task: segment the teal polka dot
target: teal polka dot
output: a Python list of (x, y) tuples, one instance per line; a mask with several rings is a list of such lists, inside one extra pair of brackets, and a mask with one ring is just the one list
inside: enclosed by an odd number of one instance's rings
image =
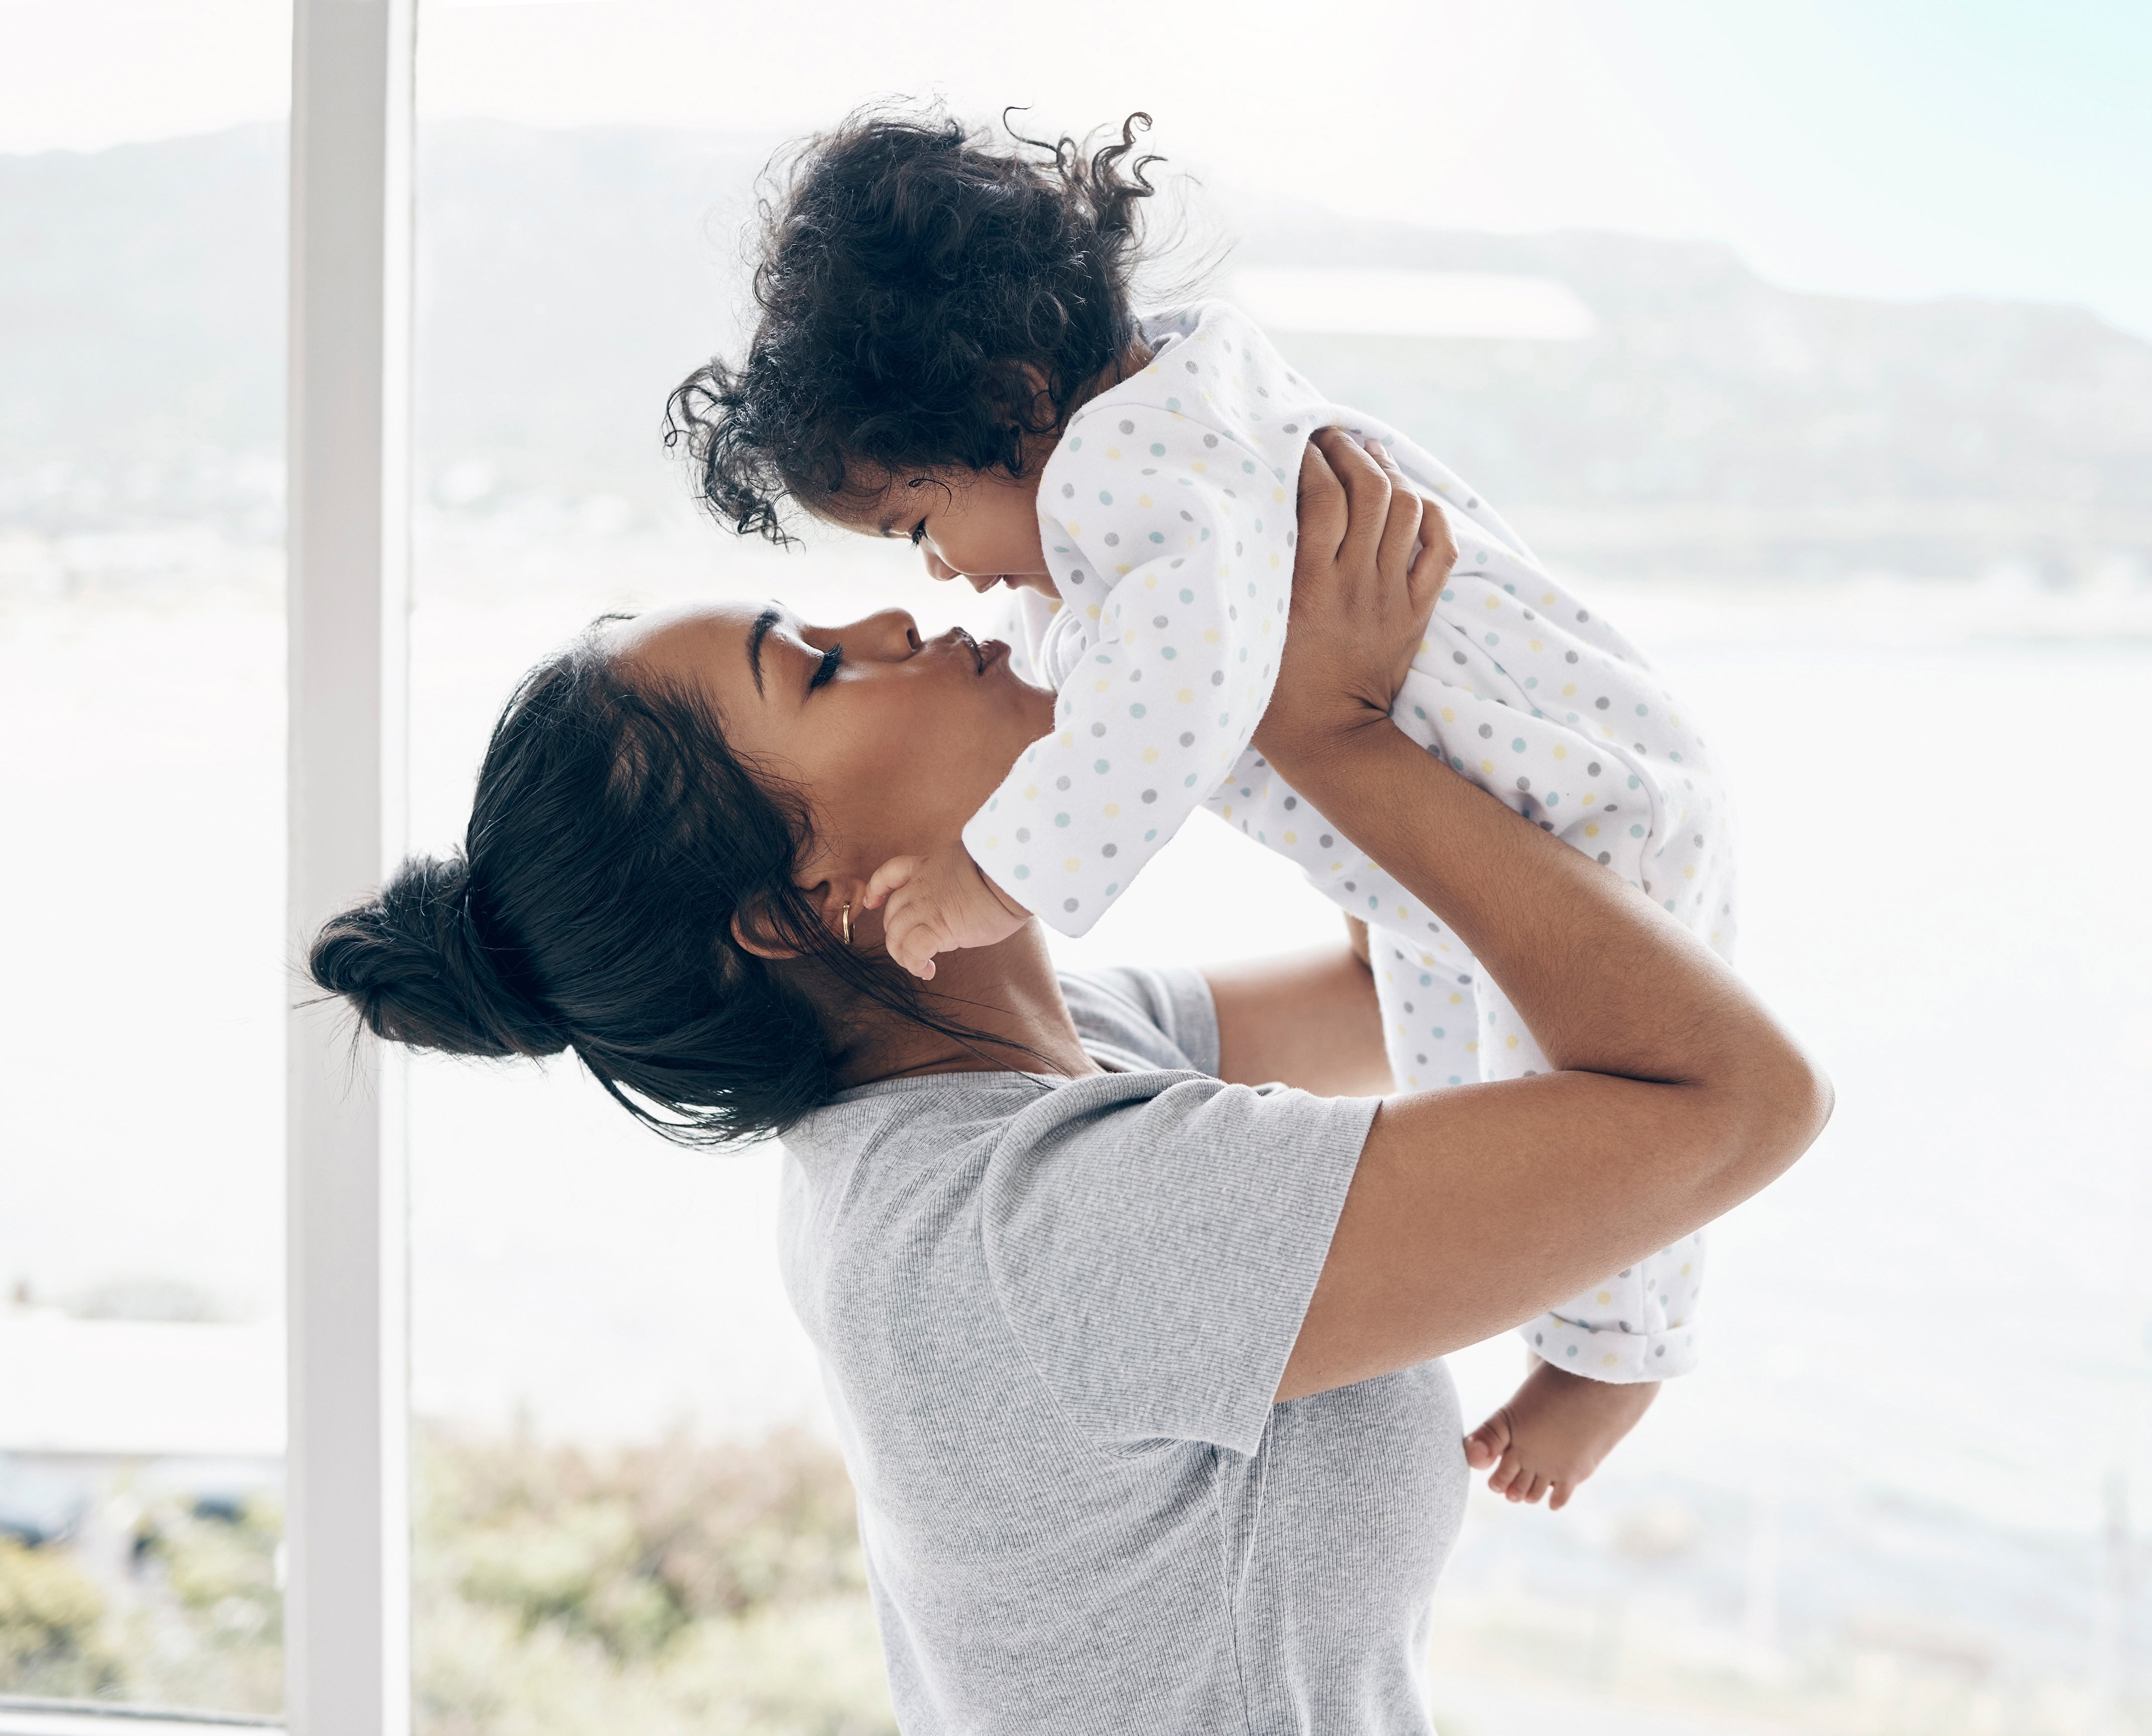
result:
[(1521, 738), (1513, 739), (1512, 751), (1521, 753), (1526, 750), (1526, 741)]
[(1144, 842), (1154, 841), (1157, 835), (1155, 829), (1152, 829), (1145, 832)]
[(1081, 436), (1073, 436), (1070, 441), (1071, 450), (1077, 450), (1080, 449), (1084, 443)]
[(1070, 816), (1066, 813), (1058, 813), (1055, 817), (1055, 823), (1057, 826), (1064, 828), (1070, 825), (1071, 821)]
[(1644, 829), (1640, 823), (1631, 826), (1629, 830), (1632, 838), (1642, 838), (1644, 835)]
[(1156, 531), (1150, 533), (1149, 540), (1155, 544), (1162, 544), (1165, 539), (1163, 534)]
[(1170, 645), (1161, 647), (1160, 652), (1161, 657), (1166, 660), (1173, 660), (1177, 655), (1175, 648)]
[(1102, 490), (1098, 497), (1102, 504), (1111, 505), (1113, 501), (1113, 497), (1110, 492)]
[(1178, 413), (1180, 409), (1180, 402), (1177, 398), (1169, 397), (1166, 401), (1166, 407), (1170, 412)]
[(1029, 870), (1027, 865), (1018, 865), (1014, 870), (1014, 877), (1019, 880), (1028, 879), (1029, 873)]
[(1165, 456), (1166, 449), (1163, 443), (1153, 443), (1150, 447), (1150, 452), (1155, 456)]
[(1185, 604), (1192, 602), (1194, 595), (1192, 589), (1184, 588), (1179, 592), (1180, 601)]
[(1146, 707), (1139, 702), (1129, 706), (1129, 713), (1133, 718), (1140, 718), (1146, 715)]
[(1094, 771), (1101, 775), (1109, 772), (1109, 762), (1104, 759), (1100, 759), (1094, 762)]

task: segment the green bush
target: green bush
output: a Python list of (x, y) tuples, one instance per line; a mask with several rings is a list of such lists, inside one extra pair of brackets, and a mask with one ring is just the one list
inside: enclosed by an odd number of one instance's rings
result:
[(0, 1681), (18, 1693), (93, 1698), (114, 1691), (120, 1676), (116, 1664), (102, 1646), (99, 1632), (104, 1614), (104, 1600), (94, 1586), (66, 1556), (48, 1549), (30, 1550), (12, 1538), (0, 1537)]

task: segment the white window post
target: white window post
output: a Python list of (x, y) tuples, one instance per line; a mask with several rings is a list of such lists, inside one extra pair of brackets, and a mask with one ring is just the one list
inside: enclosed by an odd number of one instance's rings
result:
[[(296, 0), (291, 140), (288, 464), (288, 907), (290, 955), (297, 960), (323, 918), (374, 888), (404, 845), (408, 609), (414, 0)], [(405, 1167), (402, 1065), (369, 1041), (353, 1052), (339, 1008), (300, 1007), (287, 1022), (287, 1722), (295, 1736), (407, 1736), (410, 1719)]]

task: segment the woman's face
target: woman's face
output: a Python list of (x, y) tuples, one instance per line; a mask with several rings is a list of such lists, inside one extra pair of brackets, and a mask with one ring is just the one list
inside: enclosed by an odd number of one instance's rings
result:
[(612, 648), (631, 678), (637, 667), (700, 695), (715, 709), (728, 743), (744, 759), (804, 789), (815, 807), (816, 856), (801, 870), (804, 885), (846, 874), (865, 878), (895, 855), (921, 855), (954, 841), (1028, 745), (1053, 728), (1054, 694), (1018, 678), (1002, 642), (976, 642), (960, 628), (923, 641), (907, 612), (888, 609), (840, 627), (807, 626), (779, 604), (713, 604), (651, 614), (616, 628)]

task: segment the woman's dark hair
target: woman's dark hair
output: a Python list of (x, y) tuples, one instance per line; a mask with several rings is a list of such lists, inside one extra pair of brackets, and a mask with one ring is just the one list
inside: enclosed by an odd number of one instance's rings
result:
[(319, 987), (347, 998), (375, 1035), (415, 1048), (479, 1058), (543, 1057), (572, 1049), (614, 1099), (668, 1138), (711, 1145), (779, 1130), (835, 1092), (838, 1053), (810, 1003), (733, 936), (736, 912), (794, 953), (815, 957), (865, 997), (962, 1038), (972, 1034), (926, 1016), (895, 966), (837, 942), (793, 875), (813, 835), (804, 796), (753, 771), (731, 750), (708, 708), (689, 695), (626, 683), (602, 652), (599, 622), (571, 647), (525, 676), (497, 722), (483, 764), (463, 850), (452, 857), (407, 859), (378, 898), (326, 923), (310, 949), (308, 972)]
[(707, 508), (738, 531), (789, 541), (778, 510), (786, 496), (809, 505), (868, 504), (899, 474), (950, 467), (1023, 474), (1026, 436), (1051, 433), (1137, 335), (1129, 292), (1152, 156), (1132, 156), (1147, 114), (1129, 115), (1115, 140), (1095, 150), (1065, 136), (1048, 144), (1013, 133), (1005, 146), (945, 115), (865, 111), (806, 144), (763, 206), (759, 257), (752, 283), (760, 318), (739, 367), (717, 358), (687, 378), (669, 400), (665, 442), (686, 449)]

